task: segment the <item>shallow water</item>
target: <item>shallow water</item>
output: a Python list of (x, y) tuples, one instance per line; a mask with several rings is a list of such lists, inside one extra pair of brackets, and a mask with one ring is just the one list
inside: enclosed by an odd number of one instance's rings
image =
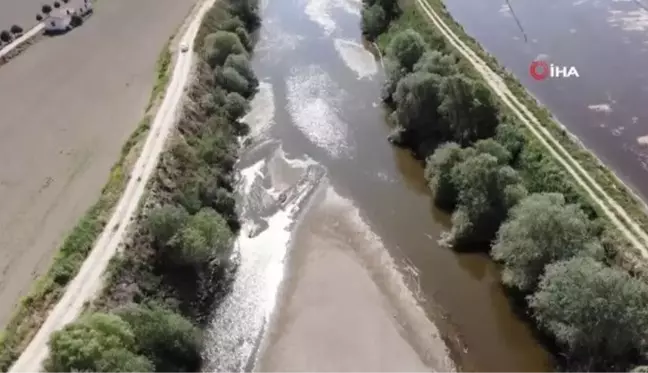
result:
[[(368, 282), (365, 288), (377, 293), (386, 312), (391, 312), (399, 331), (395, 334), (383, 324), (365, 330), (368, 336), (381, 329), (376, 338), (392, 338), (394, 349), (418, 356), (402, 362), (402, 369), (417, 370), (416, 358), (429, 367), (446, 366), (447, 348), (459, 369), (487, 371), (539, 371), (549, 369), (549, 356), (534, 340), (528, 326), (515, 317), (499, 285), (497, 270), (484, 255), (459, 255), (436, 244), (442, 232), (449, 228), (448, 217), (432, 208), (420, 165), (406, 153), (393, 148), (385, 141), (390, 129), (385, 122), (379, 96), (384, 77), (379, 63), (362, 45), (359, 24), (359, 0), (271, 0), (264, 3), (263, 25), (253, 63), (262, 85), (245, 120), (251, 127), (251, 134), (238, 166), (241, 217), (246, 222), (238, 242), (242, 262), (231, 295), (216, 309), (207, 339), (205, 371), (236, 371), (257, 369), (312, 370), (303, 361), (270, 359), (288, 345), (280, 339), (289, 322), (294, 303), (290, 297), (312, 281), (323, 296), (335, 296), (321, 289), (322, 283), (302, 271), (308, 268), (306, 257), (324, 247), (335, 247), (346, 254), (346, 260), (319, 257), (321, 266), (332, 265), (331, 277), (350, 271), (350, 288)], [(342, 327), (316, 333), (343, 333), (334, 340), (358, 349), (357, 356), (376, 354), (362, 340)], [(373, 369), (372, 365), (354, 361), (345, 366), (352, 370)], [(351, 291), (348, 314), (362, 305)], [(378, 364), (384, 369), (398, 370), (399, 361), (391, 360)], [(367, 319), (380, 324), (383, 316), (367, 313)], [(350, 320), (335, 311), (341, 325)], [(302, 346), (291, 345), (297, 355)], [(372, 364), (382, 361), (378, 355)]]

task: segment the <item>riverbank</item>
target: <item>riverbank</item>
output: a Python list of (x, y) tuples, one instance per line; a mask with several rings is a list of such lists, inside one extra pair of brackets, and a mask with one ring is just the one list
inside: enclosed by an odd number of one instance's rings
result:
[[(387, 53), (391, 67), (383, 98), (395, 110), (393, 116), (400, 127), (389, 139), (412, 148), (427, 162), (426, 174), (437, 205), (453, 212), (453, 228), (444, 238), (445, 242), (461, 251), (489, 249), (493, 243), (492, 256), (504, 264), (502, 282), (529, 300), (530, 313), (543, 332), (551, 335), (566, 355), (565, 364), (582, 369), (627, 369), (627, 365), (643, 362), (632, 352), (643, 345), (642, 338), (632, 330), (643, 330), (644, 317), (639, 313), (624, 309), (629, 304), (647, 302), (648, 286), (615, 266), (627, 251), (626, 247), (610, 240), (618, 228), (636, 249), (644, 250), (642, 232), (605, 193), (599, 190), (596, 182), (574, 161), (565, 162), (557, 153), (566, 151), (558, 144), (554, 149), (547, 144), (557, 141), (546, 134), (539, 135), (538, 121), (502, 89), (469, 49), (461, 45), (425, 3), (401, 2), (402, 15), (379, 17), (380, 11), (375, 5), (365, 11), (363, 29), (373, 37), (386, 29), (377, 22), (394, 18), (386, 33), (380, 36), (378, 43)], [(594, 313), (591, 303), (584, 303), (583, 295), (591, 292), (608, 299), (609, 287), (635, 287), (636, 291), (624, 293)], [(519, 235), (539, 237), (555, 235), (553, 242), (538, 246), (534, 243), (512, 242)], [(613, 333), (621, 333), (624, 347), (606, 345), (604, 340)], [(569, 284), (570, 279), (593, 272), (579, 288)], [(583, 320), (562, 315), (566, 313), (574, 315), (592, 312), (595, 316)], [(560, 221), (559, 214), (570, 215), (581, 223)], [(543, 232), (545, 226), (560, 225), (562, 232)], [(534, 219), (547, 220), (533, 223), (524, 215), (535, 208)], [(570, 260), (575, 255), (592, 256), (592, 261)], [(566, 296), (570, 300), (561, 306), (554, 302)], [(544, 209), (560, 211), (542, 218)], [(574, 242), (576, 235), (587, 237), (586, 241)], [(447, 141), (460, 143), (438, 146)], [(556, 241), (569, 240), (555, 247)], [(550, 158), (541, 151), (549, 149)], [(600, 325), (612, 325), (611, 331)], [(386, 9), (384, 13), (399, 13)], [(627, 315), (613, 315), (616, 311)]]

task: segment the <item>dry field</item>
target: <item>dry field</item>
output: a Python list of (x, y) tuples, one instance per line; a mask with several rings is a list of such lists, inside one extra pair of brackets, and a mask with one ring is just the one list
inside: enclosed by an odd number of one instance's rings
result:
[(44, 3), (48, 3), (51, 5), (54, 1), (30, 0), (2, 0), (0, 7), (0, 30), (8, 30), (13, 24), (17, 24), (27, 30), (37, 24), (35, 16), (40, 12), (41, 7)]
[(27, 292), (34, 278), (47, 269), (58, 246), (87, 209), (96, 201), (123, 144), (143, 116), (155, 79), (155, 64), (161, 49), (191, 9), (196, 0), (112, 0), (97, 2), (93, 16), (81, 27), (65, 35), (41, 41), (0, 69), (0, 159), (4, 160), (0, 168), (0, 297), (3, 301), (0, 307), (0, 328), (4, 327), (15, 303)]

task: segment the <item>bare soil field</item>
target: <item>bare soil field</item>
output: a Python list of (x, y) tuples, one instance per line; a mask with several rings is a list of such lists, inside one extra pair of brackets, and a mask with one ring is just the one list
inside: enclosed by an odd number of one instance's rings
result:
[(0, 157), (4, 160), (0, 170), (0, 254), (0, 328), (4, 327), (16, 302), (27, 292), (33, 280), (47, 269), (58, 246), (88, 208), (96, 201), (123, 144), (143, 116), (155, 79), (155, 65), (163, 46), (191, 9), (196, 0), (112, 0), (97, 2), (93, 16), (81, 27), (65, 35), (41, 41), (0, 69)]
[(51, 5), (54, 1), (48, 1), (44, 2), (40, 0), (2, 0), (0, 7), (0, 30), (8, 30), (12, 25), (16, 24), (27, 30), (37, 24), (36, 16), (40, 11), (41, 7), (44, 3), (48, 3)]

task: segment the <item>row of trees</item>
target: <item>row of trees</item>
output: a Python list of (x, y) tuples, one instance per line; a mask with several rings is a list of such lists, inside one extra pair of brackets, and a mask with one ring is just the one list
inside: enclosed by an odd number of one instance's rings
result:
[[(425, 174), (436, 205), (452, 213), (453, 228), (443, 239), (457, 250), (488, 250), (493, 258), (502, 264), (502, 283), (525, 298), (531, 316), (540, 329), (552, 337), (563, 351), (569, 368), (583, 370), (623, 370), (643, 360), (648, 348), (648, 285), (619, 268), (607, 265), (606, 252), (600, 239), (601, 225), (589, 203), (585, 202), (558, 166), (542, 152), (542, 148), (526, 138), (520, 127), (503, 116), (487, 87), (464, 72), (457, 58), (434, 38), (435, 49), (430, 51), (428, 42), (414, 30), (409, 29), (393, 35), (386, 51), (387, 80), (383, 92), (384, 102), (393, 109), (392, 118), (396, 125), (390, 141), (412, 148), (426, 163)], [(370, 36), (377, 36), (366, 30), (385, 30), (386, 26), (376, 21), (376, 1), (365, 3), (363, 30)]]
[[(208, 13), (203, 28), (197, 78), (188, 91), (189, 102), (178, 125), (179, 135), (174, 138), (169, 150), (162, 155), (154, 186), (135, 239), (136, 244), (127, 250), (109, 282), (113, 283), (111, 297), (122, 300), (97, 312), (88, 314), (53, 335), (50, 341), (50, 356), (45, 367), (50, 371), (87, 371), (110, 372), (155, 371), (199, 371), (201, 363), (201, 332), (194, 322), (211, 309), (215, 298), (233, 268), (233, 243), (238, 224), (233, 193), (232, 171), (236, 159), (237, 135), (245, 133), (246, 126), (238, 120), (245, 112), (258, 84), (248, 58), (252, 48), (247, 31), (259, 24), (254, 3), (244, 0), (219, 1)], [(204, 26), (217, 14), (226, 17), (227, 22), (212, 23), (210, 28)], [(124, 301), (124, 289), (139, 289)], [(141, 256), (147, 250), (152, 253), (148, 256)]]

